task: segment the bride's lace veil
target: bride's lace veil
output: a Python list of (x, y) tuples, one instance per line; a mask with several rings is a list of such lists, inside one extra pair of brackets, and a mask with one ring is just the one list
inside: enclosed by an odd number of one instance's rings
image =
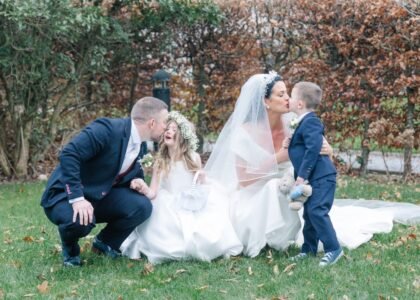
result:
[[(251, 76), (242, 87), (233, 112), (220, 134), (215, 144), (205, 168), (205, 170), (209, 177), (218, 181), (230, 190), (238, 187), (242, 182), (251, 181), (272, 177), (278, 172), (273, 141), (267, 113), (264, 101), (267, 85), (275, 80), (277, 73), (272, 72), (269, 74), (259, 74)], [(286, 124), (291, 118), (291, 114), (287, 113), (282, 116), (284, 129), (287, 130)]]

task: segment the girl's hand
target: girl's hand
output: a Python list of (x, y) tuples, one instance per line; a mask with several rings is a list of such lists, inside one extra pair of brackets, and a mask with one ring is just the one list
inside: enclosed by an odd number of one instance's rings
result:
[(130, 183), (130, 188), (137, 191), (137, 192), (141, 193), (145, 195), (149, 192), (149, 188), (146, 183), (145, 183), (143, 179), (139, 178), (134, 178)]

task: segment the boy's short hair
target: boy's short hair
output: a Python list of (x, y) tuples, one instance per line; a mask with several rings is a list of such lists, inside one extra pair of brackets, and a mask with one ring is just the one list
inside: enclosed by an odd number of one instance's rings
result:
[(133, 107), (131, 111), (131, 119), (145, 122), (151, 119), (156, 117), (163, 109), (168, 109), (168, 105), (161, 100), (157, 98), (153, 97), (144, 97), (137, 101)]
[(315, 83), (302, 81), (303, 82), (298, 82), (294, 87), (296, 90), (297, 95), (298, 99), (304, 101), (306, 105), (306, 108), (311, 109), (315, 109), (320, 105), (322, 97), (322, 89), (316, 84)]

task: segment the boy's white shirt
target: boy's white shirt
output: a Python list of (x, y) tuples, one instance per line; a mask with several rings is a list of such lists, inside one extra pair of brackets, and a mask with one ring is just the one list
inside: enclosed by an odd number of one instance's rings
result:
[(303, 115), (298, 116), (298, 121), (297, 119), (298, 123), (299, 124), (304, 117), (311, 112), (309, 111), (302, 114)]

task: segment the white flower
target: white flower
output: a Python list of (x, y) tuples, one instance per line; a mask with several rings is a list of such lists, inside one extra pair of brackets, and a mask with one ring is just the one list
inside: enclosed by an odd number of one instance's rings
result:
[(153, 156), (149, 153), (148, 153), (142, 157), (139, 161), (143, 167), (147, 168), (152, 166), (153, 164), (153, 160), (154, 160)]
[(297, 127), (299, 123), (299, 122), (298, 118), (293, 118), (290, 123), (289, 127), (291, 128), (289, 129), (295, 130)]

